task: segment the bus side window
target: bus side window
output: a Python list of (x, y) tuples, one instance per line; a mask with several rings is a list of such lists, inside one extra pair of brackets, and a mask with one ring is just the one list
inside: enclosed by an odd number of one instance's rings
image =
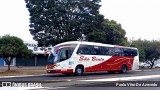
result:
[(135, 54), (136, 57), (138, 55), (138, 51), (136, 50), (134, 50)]
[(124, 48), (123, 51), (123, 55), (125, 56), (129, 56), (129, 49)]
[(90, 46), (90, 54), (92, 55), (96, 55), (97, 53), (94, 47), (95, 46)]
[(102, 47), (100, 46), (93, 46), (93, 49), (91, 49), (92, 51), (91, 50), (92, 55), (103, 55)]
[(61, 49), (58, 54), (59, 56), (60, 61), (66, 60), (67, 59), (66, 50), (65, 49)]
[(60, 51), (58, 53), (60, 61), (62, 61), (70, 58), (71, 56), (71, 51), (68, 49), (60, 49)]
[(80, 45), (77, 51), (77, 54), (83, 54), (83, 47), (84, 49), (83, 45)]
[(122, 50), (119, 48), (115, 47), (114, 56), (121, 56)]
[(114, 48), (110, 47), (108, 49), (108, 55), (112, 56), (113, 54), (113, 49)]
[(81, 54), (88, 55), (90, 54), (90, 45), (80, 45), (78, 50), (77, 53), (77, 54)]
[(113, 48), (111, 47), (99, 46), (99, 52), (101, 52), (97, 55), (106, 55), (104, 56), (108, 55), (106, 56), (112, 56), (113, 54)]
[(131, 56), (137, 56), (137, 50), (131, 49), (130, 50)]
[(102, 55), (108, 55), (108, 52), (107, 47), (101, 47), (101, 51)]
[(73, 48), (72, 48), (67, 50), (68, 56), (69, 59), (72, 55), (74, 50)]
[(128, 49), (127, 48), (123, 49), (123, 52), (124, 56), (137, 56), (137, 50), (132, 49)]

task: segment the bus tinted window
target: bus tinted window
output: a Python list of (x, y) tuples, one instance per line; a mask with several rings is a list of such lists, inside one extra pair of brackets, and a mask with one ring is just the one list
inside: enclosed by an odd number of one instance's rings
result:
[(132, 49), (124, 48), (123, 51), (123, 55), (126, 56), (137, 56), (137, 50), (136, 49)]
[(106, 55), (111, 56), (113, 55), (113, 48), (111, 47), (101, 47), (101, 49), (102, 55)]
[(137, 50), (135, 49), (124, 48), (114, 47), (116, 48), (110, 47), (101, 46), (87, 45), (80, 45), (79, 50), (78, 48), (77, 54), (92, 55), (101, 55), (114, 56), (112, 55), (117, 56), (137, 56)]
[(122, 54), (122, 49), (120, 48), (115, 47), (114, 56), (121, 56)]
[[(91, 54), (92, 55), (103, 55), (102, 50), (103, 49), (99, 46), (93, 46), (93, 48)], [(92, 53), (93, 52), (95, 53)]]
[(79, 50), (78, 48), (77, 54), (91, 55), (109, 55), (109, 56), (113, 55), (113, 48), (109, 47), (100, 46), (88, 45), (80, 45)]
[(126, 56), (130, 56), (130, 52), (129, 49), (124, 48), (123, 51), (123, 55)]
[(91, 47), (90, 45), (80, 45), (78, 50), (77, 53), (77, 54), (81, 54), (90, 55)]
[(133, 49), (130, 49), (131, 56), (137, 56), (137, 50)]

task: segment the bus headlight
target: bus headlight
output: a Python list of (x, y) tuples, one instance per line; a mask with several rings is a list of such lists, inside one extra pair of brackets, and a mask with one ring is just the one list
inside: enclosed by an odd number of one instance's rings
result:
[(48, 69), (53, 69), (58, 66), (55, 64), (52, 65), (48, 65), (47, 68)]

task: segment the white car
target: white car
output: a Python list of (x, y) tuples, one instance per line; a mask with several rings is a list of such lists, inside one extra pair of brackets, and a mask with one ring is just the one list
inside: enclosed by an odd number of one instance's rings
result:
[(140, 62), (139, 65), (140, 68), (150, 68), (150, 65), (146, 63), (142, 62)]
[(156, 68), (160, 68), (160, 64), (157, 64), (153, 67)]

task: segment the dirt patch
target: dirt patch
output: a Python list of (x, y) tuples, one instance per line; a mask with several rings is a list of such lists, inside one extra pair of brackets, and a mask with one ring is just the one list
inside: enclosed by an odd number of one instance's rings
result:
[(47, 74), (46, 70), (12, 70), (8, 71), (2, 71), (0, 72), (0, 76), (13, 76), (26, 75), (30, 75), (43, 74)]

